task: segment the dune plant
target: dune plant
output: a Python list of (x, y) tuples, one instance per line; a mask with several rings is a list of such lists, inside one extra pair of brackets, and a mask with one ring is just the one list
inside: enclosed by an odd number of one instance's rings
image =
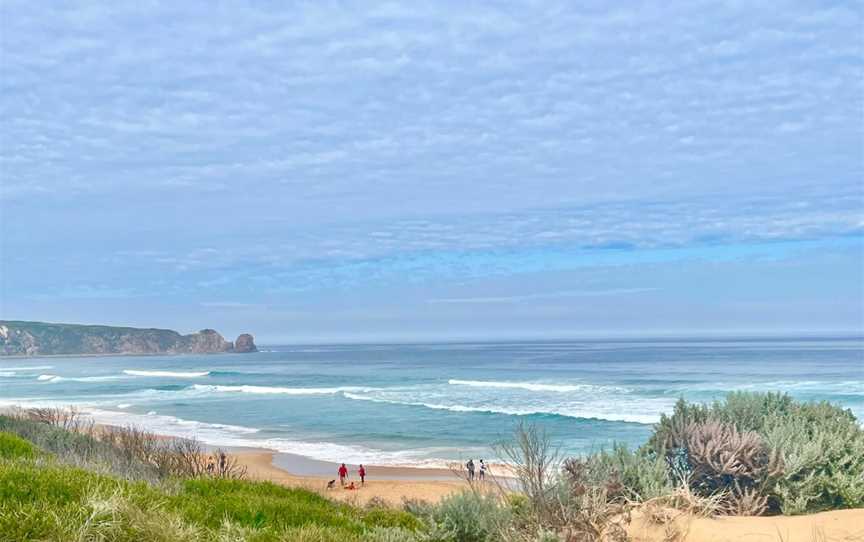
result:
[(690, 485), (701, 495), (706, 496), (725, 491), (727, 496), (726, 500), (729, 511), (739, 514), (756, 515), (762, 514), (768, 509), (769, 499), (768, 494), (773, 484), (782, 472), (782, 463), (777, 452), (770, 450), (760, 435), (753, 431), (740, 431), (732, 424), (716, 421), (692, 423), (685, 429), (682, 442), (672, 442), (676, 449), (682, 449), (686, 451)]
[(778, 480), (775, 491), (782, 513), (795, 514), (842, 508), (852, 508), (864, 506), (864, 431), (850, 411), (826, 403), (794, 404), (787, 413), (769, 417), (765, 423), (765, 441), (780, 454), (784, 463), (784, 475)]
[(662, 416), (651, 438), (642, 450), (666, 456), (671, 474), (690, 476), (695, 489), (703, 494), (726, 487), (730, 489), (729, 513), (781, 512), (785, 514), (800, 514), (832, 509), (864, 506), (864, 430), (850, 411), (825, 402), (813, 403), (799, 402), (784, 394), (734, 392), (708, 406), (678, 401), (671, 415)]

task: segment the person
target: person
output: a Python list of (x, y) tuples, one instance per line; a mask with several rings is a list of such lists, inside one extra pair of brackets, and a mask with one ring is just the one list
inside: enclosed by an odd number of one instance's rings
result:
[(226, 469), (227, 459), (226, 455), (224, 452), (220, 452), (219, 457), (219, 472), (220, 474), (224, 474)]
[(208, 474), (212, 475), (215, 467), (215, 465), (213, 457), (212, 456), (208, 458), (208, 459), (206, 467)]
[(485, 478), (487, 468), (486, 464), (485, 464), (483, 459), (480, 460), (479, 471), (479, 478), (481, 481), (486, 479)]
[(341, 485), (344, 486), (348, 475), (348, 470), (345, 464), (343, 463), (342, 463), (338, 470), (338, 473)]
[(365, 481), (366, 471), (363, 465), (361, 464), (359, 465), (358, 474), (359, 475), (361, 482), (361, 486), (365, 486)]
[(469, 481), (473, 481), (475, 476), (475, 465), (473, 461), (473, 459), (468, 459), (470, 460), (466, 463), (466, 467), (468, 472), (468, 479)]

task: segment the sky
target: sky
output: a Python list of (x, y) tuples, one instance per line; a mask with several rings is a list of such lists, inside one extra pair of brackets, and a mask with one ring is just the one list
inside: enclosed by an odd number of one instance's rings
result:
[(861, 2), (712, 1), (628, 2), (55, 2), (1, 1), (0, 15), (0, 318), (174, 328), (186, 332), (212, 326), (229, 337), (249, 331), (262, 343), (498, 339), (739, 334), (864, 333), (864, 9)]

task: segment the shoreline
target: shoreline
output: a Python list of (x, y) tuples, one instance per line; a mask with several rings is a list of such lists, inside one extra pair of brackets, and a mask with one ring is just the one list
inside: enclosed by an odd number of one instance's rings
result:
[[(419, 500), (436, 503), (448, 495), (461, 491), (470, 487), (451, 470), (408, 467), (366, 465), (366, 484), (361, 486), (356, 465), (345, 464), (348, 468), (348, 482), (354, 482), (356, 489), (350, 490), (339, 486), (338, 464), (311, 459), (304, 456), (260, 448), (238, 447), (221, 448), (246, 468), (247, 479), (311, 490), (327, 498), (363, 506), (370, 501), (383, 502), (397, 507), (407, 500)], [(334, 488), (328, 489), (329, 481), (335, 481)], [(218, 448), (210, 445), (205, 445), (210, 450)]]

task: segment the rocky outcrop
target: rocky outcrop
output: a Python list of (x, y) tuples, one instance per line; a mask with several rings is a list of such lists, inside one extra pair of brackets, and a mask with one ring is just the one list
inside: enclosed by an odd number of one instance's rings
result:
[(258, 351), (256, 346), (252, 335), (247, 333), (239, 335), (234, 343), (234, 353), (250, 353)]
[[(205, 329), (195, 333), (182, 335), (173, 330), (161, 329), (145, 329), (122, 327), (15, 321), (0, 321), (0, 355), (91, 355), (114, 354), (193, 354), (231, 352), (235, 351), (234, 344), (226, 340), (215, 330)], [(242, 335), (242, 352), (253, 352), (257, 350), (251, 335)]]
[(222, 352), (231, 351), (233, 347), (232, 343), (224, 339), (219, 333), (212, 329), (204, 329), (196, 333), (183, 336), (187, 343), (185, 347), (190, 352), (199, 353)]

